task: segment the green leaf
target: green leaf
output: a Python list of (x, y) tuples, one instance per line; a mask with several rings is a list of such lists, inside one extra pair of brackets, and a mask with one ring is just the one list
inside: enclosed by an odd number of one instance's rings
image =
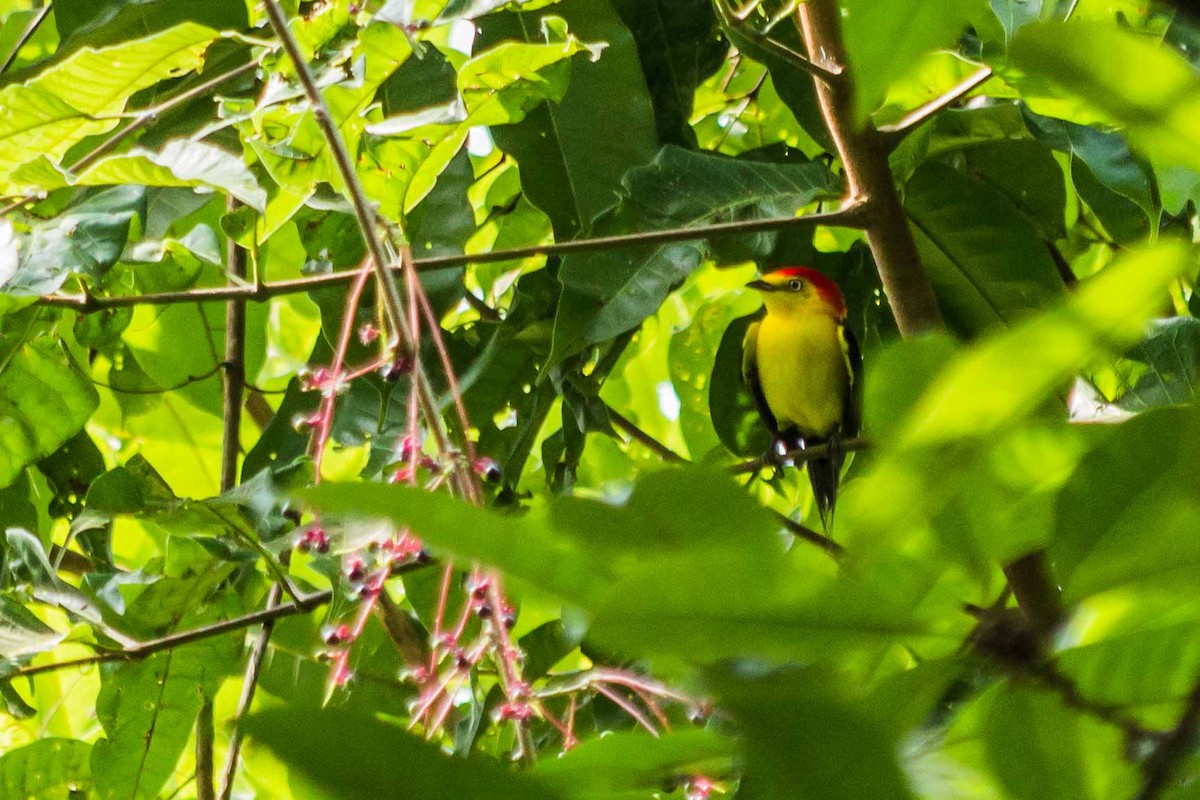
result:
[(333, 710), (276, 709), (257, 713), (243, 722), (243, 730), (253, 739), (270, 748), (276, 756), (338, 800), (377, 800), (382, 797), (419, 800), (438, 796), (476, 800), (548, 800), (565, 797), (532, 776), (510, 772), (494, 762), (481, 759), (450, 759), (437, 746), (421, 741), (398, 727), (368, 716)]
[(1117, 402), (1123, 407), (1137, 412), (1160, 406), (1190, 402), (1196, 397), (1196, 387), (1200, 385), (1200, 321), (1193, 317), (1176, 317), (1168, 319), (1152, 321), (1148, 336), (1127, 354), (1128, 358), (1144, 364), (1146, 369), (1138, 378), (1135, 384), (1122, 394)]
[[(593, 232), (598, 235), (681, 228), (715, 222), (767, 218), (793, 214), (817, 200), (831, 198), (836, 192), (836, 181), (823, 164), (782, 165), (739, 160), (708, 154), (693, 153), (671, 146), (665, 147), (650, 166), (633, 170), (624, 179), (625, 190), (617, 205), (598, 219)], [(564, 262), (558, 276), (564, 289), (556, 319), (550, 367), (591, 344), (604, 341), (639, 326), (705, 258), (707, 248), (699, 241), (642, 245), (570, 256)], [(751, 237), (752, 248), (762, 251), (770, 249), (774, 237)]]
[(0, 123), (0, 145), (5, 155), (0, 162), (0, 183), (7, 182), (7, 177), (16, 166), (43, 156), (57, 163), (73, 144), (88, 136), (105, 132), (118, 123), (109, 117), (123, 111), (132, 94), (167, 78), (175, 77), (201, 67), (204, 52), (218, 34), (212, 29), (189, 22), (146, 37), (98, 49), (84, 47), (24, 84), (11, 84), (0, 91), (0, 105), (7, 111)]
[(907, 184), (905, 203), (919, 251), (932, 280), (946, 319), (960, 334), (971, 335), (1014, 322), (1033, 309), (1046, 306), (1063, 295), (1063, 283), (1046, 245), (1040, 241), (1035, 225), (995, 189), (940, 163), (925, 163)]
[[(560, 102), (566, 92), (571, 72), (570, 58), (578, 53), (586, 52), (594, 59), (599, 57), (600, 47), (585, 43), (573, 33), (567, 33), (562, 18), (546, 18), (542, 25), (542, 44), (519, 41), (505, 41), (467, 61), (458, 71), (458, 86), (466, 112), (465, 118), (450, 126), (440, 126), (442, 135), (416, 169), (406, 190), (403, 211), (409, 212), (431, 191), (438, 177), (465, 143), (470, 129), (480, 126), (500, 126), (521, 121), (529, 111), (546, 101)], [(427, 126), (414, 133), (428, 130)]]
[(145, 192), (140, 186), (123, 186), (96, 193), (61, 215), (33, 225), (28, 236), (22, 238), (19, 261), (15, 272), (0, 288), (4, 293), (16, 296), (39, 296), (53, 292), (61, 286), (71, 274), (85, 275), (98, 282), (120, 257), (125, 247), (133, 218), (145, 216)]
[(99, 403), (98, 395), (92, 383), (76, 369), (56, 346), (48, 342), (40, 341), (20, 347), (0, 368), (0, 488), (10, 485), (25, 467), (51, 454), (79, 432)]
[(742, 456), (762, 456), (770, 446), (771, 437), (762, 421), (753, 398), (745, 384), (742, 372), (743, 343), (746, 331), (753, 320), (753, 315), (747, 315), (732, 321), (725, 329), (714, 357), (708, 395), (708, 408), (712, 424), (721, 442), (729, 451)]
[(1051, 546), (1065, 598), (1076, 599), (1122, 586), (1154, 586), (1169, 588), (1194, 580), (1200, 561), (1200, 547), (1192, 534), (1192, 521), (1200, 509), (1197, 499), (1200, 484), (1191, 465), (1196, 457), (1198, 422), (1193, 408), (1156, 410), (1136, 417), (1113, 430), (1105, 443), (1085, 457), (1058, 499), (1058, 523)]
[(711, 0), (615, 0), (614, 7), (634, 37), (645, 80), (653, 103), (659, 143), (695, 148), (696, 136), (690, 125), (697, 86), (722, 64), (728, 51), (728, 45), (719, 34), (719, 29)]
[(1171, 243), (1123, 256), (1090, 281), (1066, 303), (997, 337), (950, 364), (931, 384), (909, 418), (905, 442), (926, 444), (987, 435), (1032, 413), (1053, 390), (1110, 348), (1122, 348), (1138, 340), (1145, 320), (1158, 309), (1164, 292), (1176, 278), (1192, 269), (1194, 261), (1189, 249)]
[(804, 800), (859, 800), (863, 798), (906, 798), (912, 795), (896, 760), (899, 746), (888, 720), (876, 717), (870, 709), (837, 694), (822, 676), (798, 672), (770, 674), (755, 678), (730, 672), (712, 672), (709, 680), (722, 706), (735, 716), (744, 731), (746, 765), (743, 786), (754, 791), (753, 797)]
[(93, 784), (89, 763), (92, 745), (86, 742), (62, 738), (45, 738), (12, 749), (0, 757), (0, 796), (29, 800), (59, 800), (77, 793), (89, 793)]
[(1014, 40), (1011, 51), (1012, 66), (1028, 74), (1049, 79), (1056, 86), (1083, 99), (1109, 121), (1125, 126), (1130, 141), (1158, 161), (1200, 169), (1200, 77), (1182, 57), (1150, 38), (1130, 33), (1110, 24), (1079, 22), (1075, 23), (1041, 23), (1024, 27)]
[[(21, 168), (14, 173), (12, 181), (27, 190), (46, 190), (69, 186), (104, 186), (126, 184), (166, 187), (201, 187), (219, 190), (260, 212), (265, 210), (267, 196), (240, 158), (209, 144), (179, 139), (168, 142), (157, 152), (137, 148), (99, 160), (77, 176), (57, 172), (52, 165), (34, 171)], [(23, 184), (26, 174), (34, 179), (32, 183)]]
[(56, 646), (66, 635), (49, 627), (18, 602), (5, 596), (0, 596), (0, 661), (10, 661), (49, 650)]
[(1121, 242), (1141, 240), (1156, 228), (1159, 211), (1152, 170), (1135, 159), (1121, 134), (1111, 132), (1102, 132), (1090, 127), (1038, 115), (1025, 109), (1024, 114), (1033, 134), (1049, 146), (1070, 156), (1071, 176), (1076, 189), (1097, 215), (1107, 230)]
[(681, 775), (698, 774), (723, 775), (731, 770), (736, 749), (733, 739), (705, 730), (681, 730), (653, 738), (641, 730), (611, 733), (603, 737), (582, 743), (561, 758), (540, 761), (531, 774), (573, 798), (612, 798), (626, 792), (638, 797), (661, 791), (664, 785)]
[(853, 72), (855, 85), (854, 124), (861, 127), (884, 99), (889, 85), (906, 74), (920, 57), (934, 50), (952, 46), (971, 20), (969, 4), (955, 0), (895, 0), (887, 4), (866, 0), (849, 0), (843, 21), (845, 42)]
[(1072, 800), (1126, 796), (1136, 792), (1138, 776), (1123, 755), (1124, 749), (1120, 731), (1097, 721), (1083, 719), (1078, 712), (1065, 708), (1058, 698), (1048, 692), (1030, 691), (1011, 686), (991, 699), (984, 724), (986, 753), (996, 775), (1007, 791), (1006, 796), (1019, 800)]
[[(499, 147), (518, 160), (522, 187), (531, 202), (550, 217), (557, 240), (564, 241), (589, 228), (593, 218), (611, 204), (625, 174), (631, 168), (649, 163), (657, 148), (653, 107), (641, 72), (636, 43), (608, 0), (567, 0), (541, 12), (520, 12), (492, 15), (479, 21), (483, 45), (507, 39), (535, 42), (549, 14), (565, 19), (573, 32), (586, 40), (606, 43), (598, 60), (573, 65), (569, 87), (554, 103), (534, 109), (521, 123), (496, 128), (491, 132)], [(595, 114), (596, 108), (605, 108), (605, 114)]]
[(54, 22), (62, 39), (68, 40), (71, 47), (83, 42), (94, 45), (127, 40), (143, 34), (168, 28), (185, 21), (196, 21), (220, 30), (240, 30), (248, 27), (247, 8), (242, 0), (56, 0), (54, 12)]
[[(227, 637), (217, 637), (151, 655), (142, 661), (123, 664), (106, 676), (96, 702), (96, 714), (106, 734), (93, 747), (90, 761), (98, 795), (106, 800), (154, 800), (173, 773), (183, 751), (191, 737), (191, 730), (202, 705), (214, 696), (223, 677), (233, 671), (241, 650), (239, 642)], [(187, 611), (187, 628), (213, 621), (228, 603), (200, 604), (181, 591), (172, 593), (182, 603), (176, 621)], [(156, 600), (144, 592), (136, 602), (143, 606)]]

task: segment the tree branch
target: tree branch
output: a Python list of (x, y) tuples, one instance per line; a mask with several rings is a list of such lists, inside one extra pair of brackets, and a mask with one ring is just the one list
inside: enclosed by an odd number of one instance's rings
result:
[(664, 444), (660, 442), (623, 415), (610, 406), (606, 404), (606, 408), (611, 421), (619, 428), (625, 431), (633, 439), (639, 442), (655, 453), (665, 462), (678, 464), (689, 463), (688, 459), (680, 455)]
[(137, 661), (159, 652), (183, 646), (278, 619), (305, 613), (328, 603), (332, 597), (332, 591), (326, 590), (304, 596), (301, 603), (291, 603), (267, 608), (238, 617), (147, 641), (124, 649), (101, 652), (91, 656), (20, 668), (3, 677), (11, 679), (58, 671), (64, 669), (120, 661)]
[[(846, 72), (837, 82), (814, 84), (821, 112), (842, 163), (850, 199), (866, 206), (864, 231), (900, 333), (907, 338), (941, 326), (941, 314), (931, 281), (922, 264), (888, 163), (888, 136), (869, 125), (860, 130), (854, 127), (854, 85), (841, 33), (840, 10), (836, 0), (807, 0), (796, 10), (810, 59)], [(1058, 587), (1053, 580), (1043, 551), (1005, 565), (1005, 572), (1021, 607), (1039, 633), (1047, 636), (1062, 617)]]
[(888, 151), (883, 139), (873, 127), (857, 129), (854, 124), (854, 87), (841, 34), (840, 14), (836, 0), (808, 0), (799, 6), (797, 13), (810, 58), (845, 73), (841, 80), (831, 83), (817, 82), (815, 88), (821, 112), (843, 166), (850, 198), (866, 205), (864, 231), (901, 334), (907, 337), (941, 326), (941, 314), (930, 280), (920, 260), (888, 163)]
[(903, 139), (940, 111), (955, 103), (988, 80), (994, 72), (990, 66), (983, 66), (941, 96), (933, 99), (910, 112), (893, 124), (882, 126), (878, 129), (884, 140), (885, 147), (890, 151), (895, 149)]
[[(846, 203), (839, 210), (808, 215), (742, 221), (602, 237), (509, 249), (471, 255), (452, 255), (413, 260), (413, 264), (420, 271), (433, 271), (475, 264), (493, 263), (539, 256), (558, 256), (615, 249), (623, 247), (701, 239), (719, 235), (749, 233), (786, 229), (805, 225), (862, 228), (864, 207), (858, 203)], [(338, 272), (258, 285), (207, 287), (181, 291), (109, 297), (55, 294), (39, 298), (36, 304), (70, 308), (84, 312), (120, 307), (205, 302), (224, 302), (234, 298), (255, 302), (264, 302), (276, 296), (301, 293), (349, 283), (358, 275), (359, 269)]]

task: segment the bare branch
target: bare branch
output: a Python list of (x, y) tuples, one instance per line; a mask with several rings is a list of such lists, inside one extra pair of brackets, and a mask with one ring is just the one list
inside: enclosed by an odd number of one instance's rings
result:
[(796, 537), (817, 546), (835, 558), (839, 558), (846, 552), (844, 547), (826, 535), (820, 533), (802, 524), (779, 512), (773, 512), (778, 522)]
[(769, 29), (774, 27), (785, 16), (791, 13), (794, 7), (788, 7), (785, 12), (770, 19), (767, 32), (758, 29), (748, 20), (761, 4), (761, 0), (753, 0), (743, 7), (735, 10), (729, 0), (714, 0), (716, 10), (725, 28), (747, 38), (757, 46), (812, 76), (827, 83), (837, 80), (841, 72), (840, 67), (821, 64), (774, 39), (769, 34)]
[[(858, 203), (844, 203), (838, 210), (816, 214), (741, 221), (601, 237), (503, 250), (471, 255), (452, 255), (413, 260), (413, 264), (420, 271), (432, 271), (474, 264), (493, 263), (542, 255), (559, 256), (642, 245), (704, 239), (713, 236), (779, 230), (809, 225), (856, 228), (863, 227), (863, 205)], [(273, 297), (306, 292), (349, 283), (359, 274), (358, 268), (338, 272), (258, 285), (207, 287), (182, 291), (98, 298), (91, 295), (48, 295), (38, 299), (37, 304), (70, 308), (85, 312), (120, 307), (205, 302), (224, 302), (234, 298), (263, 303)]]
[(653, 437), (612, 407), (606, 405), (608, 414), (614, 425), (628, 433), (631, 438), (641, 443), (668, 463), (689, 463), (687, 459), (675, 452), (670, 448)]
[(983, 66), (941, 96), (933, 99), (910, 112), (893, 124), (882, 126), (878, 129), (885, 142), (886, 147), (891, 150), (898, 146), (903, 139), (940, 111), (955, 103), (988, 80), (994, 72), (990, 66)]
[(91, 656), (19, 668), (5, 677), (10, 679), (24, 677), (66, 669), (119, 661), (137, 661), (159, 652), (183, 646), (278, 619), (308, 612), (329, 602), (332, 597), (332, 591), (326, 590), (304, 596), (301, 603), (293, 603), (267, 608), (238, 617), (151, 640), (120, 650), (104, 651)]

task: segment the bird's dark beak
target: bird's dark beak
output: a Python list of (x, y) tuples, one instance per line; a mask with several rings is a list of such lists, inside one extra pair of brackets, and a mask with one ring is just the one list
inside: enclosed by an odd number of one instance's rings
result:
[(760, 279), (747, 283), (745, 287), (754, 289), (763, 292), (768, 292), (775, 291), (776, 287), (764, 280)]

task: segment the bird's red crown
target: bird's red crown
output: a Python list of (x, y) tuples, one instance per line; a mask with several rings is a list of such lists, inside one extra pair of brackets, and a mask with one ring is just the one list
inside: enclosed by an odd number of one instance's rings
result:
[(847, 312), (844, 298), (837, 284), (831, 279), (817, 270), (809, 267), (786, 267), (774, 271), (769, 274), (784, 276), (788, 278), (797, 277), (807, 281), (812, 285), (823, 301), (836, 311), (836, 315), (840, 318), (845, 316)]

